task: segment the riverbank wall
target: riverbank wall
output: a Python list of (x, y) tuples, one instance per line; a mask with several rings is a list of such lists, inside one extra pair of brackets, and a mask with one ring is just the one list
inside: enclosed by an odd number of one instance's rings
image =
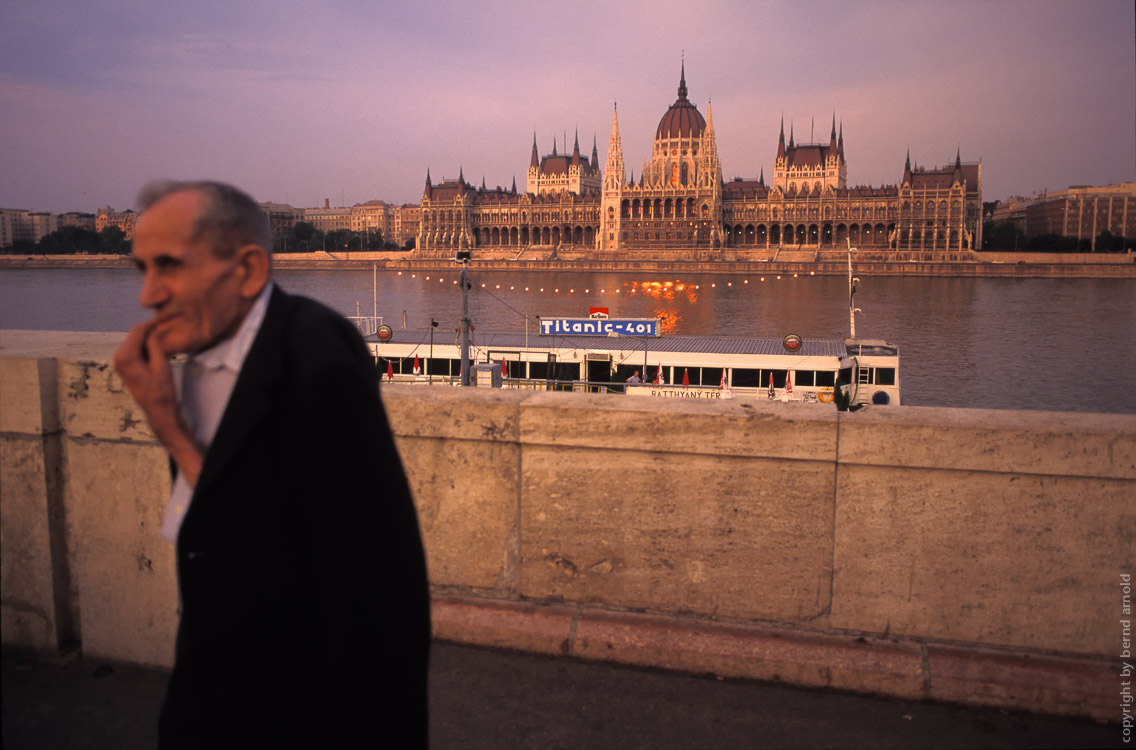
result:
[[(733, 678), (1120, 720), (1123, 651), (1131, 649), (1131, 578), (1136, 562), (1136, 422), (1135, 416), (920, 408), (874, 409), (845, 414), (819, 405), (640, 399), (394, 384), (381, 391), (415, 496), (427, 550), (436, 638), (458, 642)], [(77, 647), (96, 659), (169, 667), (178, 613), (173, 548), (158, 533), (169, 487), (167, 459), (109, 364), (120, 335), (4, 332), (0, 336), (0, 624), (4, 645), (48, 651)]]
[[(725, 259), (719, 254), (699, 260), (682, 260), (648, 256), (611, 259), (582, 258), (550, 258), (548, 253), (518, 258), (513, 255), (478, 253), (470, 267), (482, 272), (591, 273), (631, 273), (681, 275), (847, 275), (847, 261), (829, 254), (813, 260), (814, 253), (767, 253), (761, 258), (735, 254)], [(1136, 278), (1136, 256), (1130, 254), (966, 253), (967, 260), (930, 259), (932, 254), (910, 253), (903, 259), (881, 259), (889, 256), (880, 253), (854, 257), (854, 273), (863, 276), (923, 276), (997, 278)], [(446, 258), (423, 258), (412, 252), (357, 252), (336, 254), (319, 252), (278, 254), (274, 258), (275, 268), (289, 270), (343, 270), (422, 271), (452, 270), (457, 264)], [(131, 268), (133, 263), (125, 256), (0, 256), (0, 270), (7, 268)]]

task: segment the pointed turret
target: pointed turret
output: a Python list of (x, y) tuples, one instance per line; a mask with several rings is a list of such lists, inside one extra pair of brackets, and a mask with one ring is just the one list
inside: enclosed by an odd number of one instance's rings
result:
[(620, 190), (624, 183), (624, 166), (619, 129), (617, 104), (613, 109), (613, 119), (605, 172), (605, 190)]
[(684, 101), (687, 97), (687, 88), (685, 80), (685, 64), (683, 59), (681, 66), (680, 79), (678, 90), (678, 98)]
[(431, 180), (430, 171), (428, 167), (425, 183), (425, 186), (427, 190), (431, 187)]
[(598, 154), (596, 138), (595, 133), (593, 136), (593, 146), (591, 158), (591, 166), (594, 171), (599, 168), (598, 158)]
[(481, 186), (481, 190), (483, 191), (487, 190), (487, 188), (485, 178), (483, 174), (483, 178)]
[(603, 173), (601, 212), (602, 229), (596, 236), (596, 250), (617, 251), (619, 246), (622, 195), (627, 186), (624, 182), (624, 165), (618, 121), (618, 109), (616, 103), (613, 107), (612, 124), (605, 169)]
[(829, 147), (830, 151), (834, 156), (837, 152), (837, 137), (835, 116), (835, 112), (833, 116)]
[(758, 184), (764, 187), (765, 186), (764, 179), (764, 175), (763, 166), (761, 169)]
[(554, 135), (554, 143), (552, 152), (552, 156), (557, 156), (557, 143)]
[(841, 161), (843, 161), (844, 157), (843, 141), (842, 128), (842, 123), (841, 121), (839, 133), (838, 137), (837, 154)]
[(580, 154), (578, 138), (578, 128), (575, 134), (575, 138), (572, 157), (572, 165), (579, 166), (580, 160)]
[(702, 134), (698, 160), (698, 182), (700, 186), (708, 188), (717, 189), (721, 182), (721, 168), (716, 145), (716, 137), (713, 124), (712, 101), (708, 105), (706, 127)]
[(910, 183), (911, 179), (912, 172), (910, 156), (910, 149), (908, 149), (905, 164), (902, 182), (905, 183)]
[(708, 103), (707, 118), (707, 124), (702, 136), (703, 145), (701, 152), (703, 156), (717, 158), (716, 143), (716, 139), (714, 131), (712, 109), (712, 103)]
[(458, 183), (463, 185), (464, 181), (464, 174), (463, 167), (459, 165), (459, 174)]
[(539, 159), (536, 135), (535, 130), (534, 133), (530, 164), (530, 168), (539, 168)]
[(777, 158), (784, 158), (786, 149), (783, 122), (783, 117), (782, 115), (777, 154)]
[(956, 171), (961, 171), (961, 152), (958, 147), (956, 150), (956, 161), (954, 167)]
[(514, 174), (512, 181), (511, 194), (516, 195), (517, 194), (516, 179)]
[(793, 149), (795, 148), (794, 139), (794, 130), (792, 122), (791, 127), (788, 148)]

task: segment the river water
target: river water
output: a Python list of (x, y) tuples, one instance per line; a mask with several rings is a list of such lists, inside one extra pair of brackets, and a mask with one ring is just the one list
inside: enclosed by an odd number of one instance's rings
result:
[[(904, 403), (913, 405), (1119, 413), (1136, 413), (1136, 281), (1117, 279), (1005, 279), (881, 277), (863, 278), (856, 296), (858, 336), (888, 339), (901, 347), (901, 381)], [(537, 316), (585, 316), (591, 306), (609, 307), (611, 317), (661, 317), (667, 332), (688, 334), (846, 336), (849, 328), (846, 278), (804, 276), (665, 276), (633, 273), (480, 273), (471, 269), (470, 311), (474, 326), (487, 330), (521, 330)], [(147, 316), (137, 306), (138, 276), (129, 269), (4, 269), (0, 271), (0, 329), (121, 331)], [(456, 330), (461, 315), (456, 267), (453, 272), (381, 272), (359, 271), (277, 271), (276, 279), (286, 290), (314, 297), (348, 315), (371, 314), (376, 294), (379, 313), (392, 328), (424, 329), (432, 316), (443, 333)]]

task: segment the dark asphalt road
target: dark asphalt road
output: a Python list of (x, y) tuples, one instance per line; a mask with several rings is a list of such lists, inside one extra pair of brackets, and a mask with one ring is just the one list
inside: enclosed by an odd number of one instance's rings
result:
[[(1120, 727), (1090, 722), (877, 698), (671, 674), (436, 643), (431, 676), (432, 747), (439, 748), (1075, 748), (1121, 747)], [(63, 661), (4, 651), (2, 665), (2, 737), (4, 750), (124, 750), (153, 747), (157, 714), (165, 690), (166, 672), (77, 660)]]

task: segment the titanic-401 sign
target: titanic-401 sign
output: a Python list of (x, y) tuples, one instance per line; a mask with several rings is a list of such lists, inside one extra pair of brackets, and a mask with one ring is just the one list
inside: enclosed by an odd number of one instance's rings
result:
[(659, 319), (623, 319), (589, 318), (572, 319), (566, 318), (541, 318), (540, 323), (540, 333), (544, 335), (599, 335), (604, 336), (612, 334), (640, 336), (660, 336)]

